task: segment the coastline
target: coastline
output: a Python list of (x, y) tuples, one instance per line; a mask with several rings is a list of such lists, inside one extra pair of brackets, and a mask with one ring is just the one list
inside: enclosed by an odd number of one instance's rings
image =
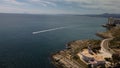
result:
[[(114, 22), (109, 24), (111, 25), (105, 28), (109, 29), (104, 32), (100, 32), (95, 34), (101, 38), (103, 39), (99, 40), (92, 40), (94, 39), (86, 40), (78, 40), (70, 42), (67, 44), (66, 45), (66, 49), (60, 51), (56, 53), (55, 53), (51, 56), (52, 62), (57, 68), (99, 68), (97, 67), (106, 68), (113, 68), (118, 67), (116, 68), (120, 67), (120, 47), (119, 48), (120, 44), (120, 25), (118, 24), (114, 24)], [(119, 58), (117, 58), (118, 56)]]
[(98, 41), (100, 44), (100, 40), (75, 40), (77, 41), (73, 41), (66, 44), (66, 49), (59, 51), (51, 55), (52, 65), (53, 63), (55, 67), (60, 68), (87, 68), (87, 64), (83, 62), (85, 61), (79, 59), (81, 58), (76, 54), (79, 53), (81, 51), (83, 50), (81, 49), (87, 48), (89, 44), (94, 45), (92, 47), (95, 48), (93, 47), (98, 48), (99, 48), (99, 46), (94, 44), (96, 44), (96, 42), (93, 41), (97, 41), (97, 43), (98, 45)]

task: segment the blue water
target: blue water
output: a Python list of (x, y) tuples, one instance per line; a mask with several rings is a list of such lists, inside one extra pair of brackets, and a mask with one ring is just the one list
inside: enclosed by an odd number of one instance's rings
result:
[[(96, 32), (100, 31), (104, 31), (105, 29), (101, 27), (101, 24), (108, 22), (106, 18), (90, 17), (83, 16), (65, 15), (27, 15), (21, 14), (23, 15), (15, 14), (0, 14), (0, 68), (54, 68), (50, 62), (49, 58), (52, 53), (60, 50), (65, 48), (65, 44), (70, 41), (81, 39), (100, 39), (94, 35)], [(32, 34), (33, 32), (47, 30), (51, 29), (55, 29), (56, 28), (62, 28), (60, 29), (58, 29), (49, 31), (41, 32), (36, 34)], [(63, 28), (60, 27), (65, 27)]]

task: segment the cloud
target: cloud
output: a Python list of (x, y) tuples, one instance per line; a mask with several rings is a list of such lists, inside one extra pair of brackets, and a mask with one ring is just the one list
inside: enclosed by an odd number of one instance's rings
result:
[(26, 3), (15, 1), (17, 0), (1, 0), (4, 4), (8, 4), (15, 5), (25, 5)]
[(49, 1), (45, 0), (47, 1), (43, 0), (29, 0), (28, 2), (30, 3), (37, 4), (41, 5), (45, 7), (50, 6), (55, 6), (57, 5), (53, 2)]
[(100, 9), (109, 10), (112, 9), (110, 10), (115, 9), (120, 9), (117, 7), (120, 7), (120, 3), (119, 5), (120, 1), (118, 0), (63, 0), (67, 2), (72, 2), (78, 4), (79, 8), (80, 7), (91, 9)]
[(9, 12), (21, 12), (36, 13), (64, 13), (83, 14), (103, 13), (105, 12), (106, 14), (106, 12), (111, 13), (119, 13), (120, 11), (120, 7), (119, 9), (120, 5), (120, 0), (0, 0), (0, 9), (3, 9), (1, 10), (0, 11), (0, 12), (4, 12), (2, 11)]
[(30, 8), (29, 9), (27, 8), (21, 7), (19, 8), (15, 6), (4, 5), (0, 5), (0, 14), (1, 12), (8, 13), (23, 13), (36, 14), (74, 14), (76, 12), (67, 10), (55, 9), (44, 9)]
[(8, 6), (6, 5), (0, 5), (0, 12), (9, 13), (21, 13), (21, 11), (24, 12), (25, 10), (20, 8)]

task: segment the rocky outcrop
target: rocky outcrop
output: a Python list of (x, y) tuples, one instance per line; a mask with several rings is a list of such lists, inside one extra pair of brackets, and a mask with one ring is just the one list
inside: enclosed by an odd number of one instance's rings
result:
[(60, 51), (60, 52), (52, 56), (53, 60), (53, 64), (58, 68), (86, 68), (84, 67), (77, 62), (73, 60), (70, 58), (72, 56), (68, 54), (67, 55), (66, 51)]
[(112, 37), (111, 33), (104, 32), (100, 32), (95, 34), (100, 37), (105, 39), (106, 38), (112, 38), (113, 36)]
[[(120, 32), (120, 27), (110, 27), (110, 29), (104, 32), (102, 32), (96, 33), (96, 35), (104, 39), (106, 39), (101, 42), (102, 41), (100, 40), (79, 40), (70, 42), (67, 44), (66, 45), (66, 49), (53, 54), (51, 57), (52, 61), (53, 64), (58, 68), (88, 68), (87, 65), (88, 64), (86, 64), (82, 61), (81, 60), (79, 56), (78, 58), (78, 53), (81, 52), (82, 52), (82, 50), (87, 48), (89, 44), (91, 48), (94, 52), (95, 53), (99, 52), (97, 53), (99, 53), (100, 47), (100, 42), (101, 44), (102, 51), (101, 49), (101, 51), (102, 53), (105, 52), (103, 55), (106, 55), (106, 57), (108, 53), (107, 52), (110, 52), (110, 57), (111, 55), (112, 54), (116, 52), (113, 52), (113, 48), (113, 47), (115, 48), (118, 48), (120, 50), (118, 46), (119, 45), (116, 45), (117, 44), (112, 42), (114, 42), (117, 40), (118, 42), (120, 39), (120, 34), (119, 30)], [(112, 43), (113, 44), (114, 44), (114, 46), (111, 46), (112, 48), (110, 48), (109, 49), (109, 44), (110, 46), (111, 44)], [(111, 43), (110, 43), (109, 42), (110, 40), (108, 38), (114, 38), (114, 40), (111, 39), (111, 41)], [(111, 63), (112, 65), (112, 61), (110, 61)]]
[(77, 53), (81, 51), (82, 49), (87, 48), (88, 45), (91, 44), (95, 44), (93, 42), (95, 41), (87, 40), (76, 40), (78, 41), (73, 41), (68, 43), (67, 45), (66, 43), (66, 49), (53, 54), (51, 57), (52, 61), (53, 64), (58, 68), (87, 68), (87, 65), (80, 60), (78, 56), (77, 58)]

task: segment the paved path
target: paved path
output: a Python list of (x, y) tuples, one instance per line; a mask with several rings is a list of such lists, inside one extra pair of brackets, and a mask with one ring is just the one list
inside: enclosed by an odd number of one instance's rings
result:
[(101, 45), (101, 53), (106, 57), (111, 57), (114, 52), (111, 48), (109, 48), (108, 44), (109, 46), (109, 41), (113, 39), (114, 38), (110, 38), (102, 40), (100, 47)]

